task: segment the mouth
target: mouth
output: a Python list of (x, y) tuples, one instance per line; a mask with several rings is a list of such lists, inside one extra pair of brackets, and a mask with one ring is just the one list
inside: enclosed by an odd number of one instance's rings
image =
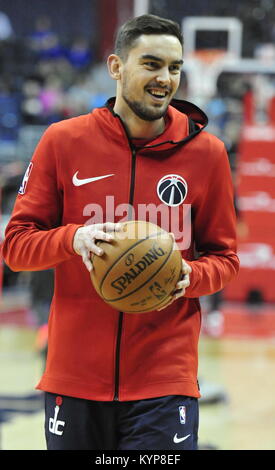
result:
[(159, 102), (163, 102), (168, 95), (169, 94), (168, 90), (157, 88), (148, 88), (146, 91), (155, 101)]

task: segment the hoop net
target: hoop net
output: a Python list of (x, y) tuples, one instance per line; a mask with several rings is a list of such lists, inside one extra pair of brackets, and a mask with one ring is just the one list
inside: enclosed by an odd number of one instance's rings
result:
[(208, 66), (212, 65), (221, 61), (228, 57), (228, 53), (226, 50), (220, 49), (216, 49), (212, 48), (210, 49), (198, 49), (189, 54), (189, 58), (194, 59), (196, 59), (204, 64)]

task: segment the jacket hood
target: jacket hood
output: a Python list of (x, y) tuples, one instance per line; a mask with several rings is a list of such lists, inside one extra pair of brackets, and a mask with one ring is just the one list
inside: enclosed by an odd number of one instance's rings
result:
[[(164, 132), (145, 145), (135, 145), (137, 149), (144, 150), (149, 149), (153, 150), (154, 149), (167, 150), (172, 148), (172, 147), (185, 144), (198, 135), (203, 130), (204, 130), (208, 123), (207, 115), (197, 106), (185, 100), (173, 99), (168, 107), (167, 111), (168, 121), (169, 123)], [(115, 113), (113, 109), (115, 102), (115, 97), (112, 97), (106, 102), (105, 107), (107, 107), (114, 117), (118, 118), (121, 122), (127, 135), (127, 130), (119, 115)], [(132, 139), (128, 135), (129, 141)]]

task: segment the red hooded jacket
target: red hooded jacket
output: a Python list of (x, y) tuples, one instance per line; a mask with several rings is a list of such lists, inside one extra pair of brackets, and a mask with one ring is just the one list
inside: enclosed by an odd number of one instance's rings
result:
[[(50, 125), (40, 141), (21, 185), (3, 245), (3, 255), (8, 266), (15, 271), (31, 271), (55, 268), (55, 289), (49, 320), (48, 358), (45, 371), (37, 387), (45, 391), (87, 399), (106, 401), (117, 400), (126, 401), (174, 394), (200, 397), (197, 379), (198, 359), (198, 342), (200, 330), (200, 307), (198, 298), (222, 289), (237, 274), (239, 263), (236, 253), (235, 217), (231, 176), (227, 154), (223, 142), (203, 130), (208, 120), (200, 109), (185, 101), (173, 100), (167, 111), (167, 124), (164, 133), (142, 147), (131, 142), (121, 119), (113, 111), (114, 99), (110, 99), (106, 105), (88, 114)], [(81, 258), (73, 251), (73, 238), (77, 229), (86, 223), (122, 220), (124, 205), (130, 203), (137, 219), (139, 205), (164, 204), (171, 214), (177, 210), (179, 222), (183, 223), (183, 203), (190, 205), (192, 225), (190, 244), (182, 249), (182, 255), (192, 267), (191, 282), (184, 296), (163, 310), (140, 314), (128, 314), (117, 311), (103, 302), (96, 293)], [(173, 177), (180, 183), (168, 195), (159, 189), (164, 177)], [(112, 204), (116, 216), (112, 220)], [(165, 227), (171, 232), (173, 227)], [(90, 182), (83, 180), (93, 178)]]

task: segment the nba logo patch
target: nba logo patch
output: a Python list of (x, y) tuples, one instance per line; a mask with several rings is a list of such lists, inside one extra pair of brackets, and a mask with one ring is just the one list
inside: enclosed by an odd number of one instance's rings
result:
[(25, 194), (26, 189), (27, 185), (31, 172), (31, 171), (33, 167), (33, 163), (31, 162), (28, 167), (23, 178), (23, 180), (19, 189), (18, 193), (21, 195)]
[(181, 424), (185, 424), (186, 422), (186, 407), (184, 406), (179, 406), (179, 412), (180, 422)]

